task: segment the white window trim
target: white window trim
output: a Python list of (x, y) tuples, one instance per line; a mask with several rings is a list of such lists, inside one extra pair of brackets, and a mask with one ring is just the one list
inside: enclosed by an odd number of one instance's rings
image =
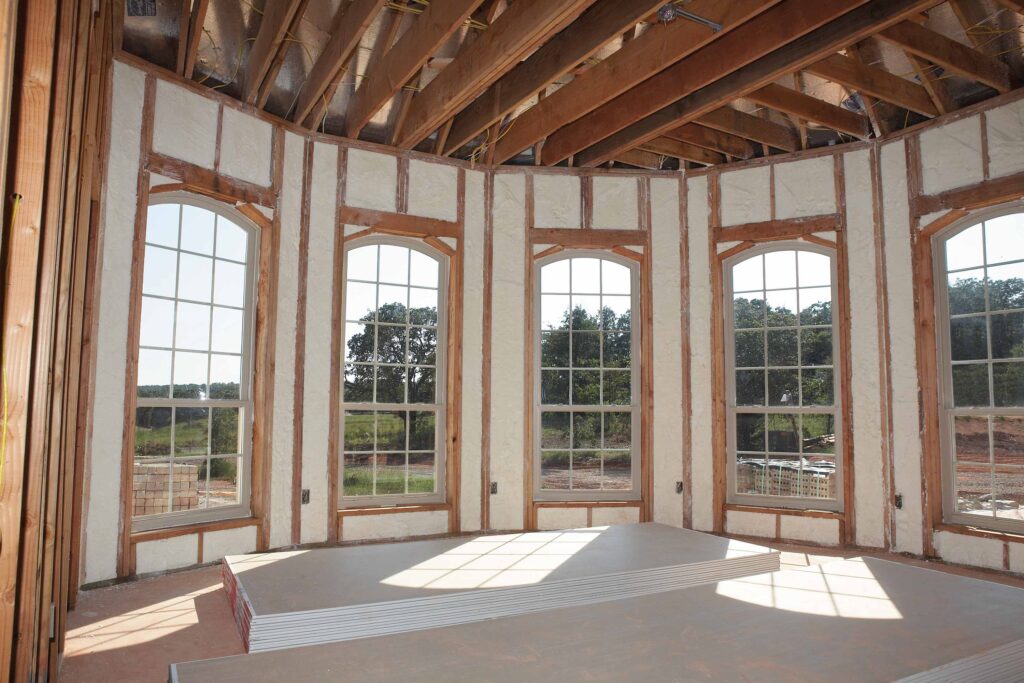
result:
[[(448, 307), (449, 258), (446, 254), (416, 238), (396, 238), (374, 235), (345, 242), (342, 269), (347, 266), (348, 252), (354, 249), (372, 245), (393, 245), (420, 252), (438, 262), (438, 289), (437, 354), (435, 382), (435, 404), (391, 403), (346, 403), (344, 397), (345, 373), (345, 350), (343, 342), (338, 361), (340, 376), (340, 392), (338, 464), (338, 504), (343, 509), (351, 508), (430, 504), (446, 502), (447, 442), (446, 430), (448, 409), (447, 401)], [(372, 411), (417, 411), (427, 407), (435, 413), (435, 475), (436, 489), (434, 493), (415, 493), (368, 496), (344, 496), (344, 451), (345, 415), (347, 410)], [(346, 325), (345, 312), (348, 279), (343, 269), (341, 306), (342, 336)]]
[[(189, 205), (205, 209), (226, 218), (246, 231), (249, 236), (246, 259), (246, 300), (243, 310), (243, 346), (241, 362), (241, 378), (238, 400), (220, 399), (205, 400), (135, 398), (136, 407), (170, 407), (241, 408), (243, 417), (241, 426), (241, 472), (238, 477), (239, 502), (234, 505), (196, 510), (178, 511), (135, 517), (129, 501), (132, 532), (137, 532), (247, 517), (251, 516), (251, 493), (254, 405), (252, 392), (254, 375), (253, 364), (255, 349), (255, 324), (258, 286), (260, 230), (255, 223), (229, 206), (213, 199), (186, 192), (174, 192), (152, 196), (147, 206), (166, 204)], [(144, 275), (145, 259), (144, 254), (141, 265), (139, 293), (140, 301), (142, 296), (141, 279)], [(134, 350), (136, 367), (141, 344), (137, 343)], [(182, 211), (179, 215), (179, 245), (181, 225)], [(173, 453), (174, 435), (172, 430), (171, 440)], [(173, 387), (173, 361), (171, 383)], [(141, 326), (141, 315), (137, 324)]]
[[(643, 329), (640, 302), (640, 268), (637, 262), (603, 250), (576, 249), (560, 251), (556, 254), (535, 261), (533, 283), (534, 332), (533, 347), (533, 442), (532, 446), (533, 478), (533, 500), (541, 502), (579, 501), (600, 502), (634, 501), (642, 499), (641, 482), (641, 395), (641, 350), (643, 346)], [(542, 411), (541, 392), (541, 272), (544, 266), (573, 258), (593, 258), (609, 261), (628, 268), (630, 272), (631, 325), (630, 332), (631, 354), (631, 404), (627, 405), (571, 406), (570, 415), (574, 412), (624, 412), (627, 407), (631, 414), (631, 490), (583, 491), (541, 490), (541, 417)]]
[[(800, 241), (789, 240), (761, 244), (741, 252), (723, 261), (723, 312), (726, 396), (727, 503), (752, 506), (842, 512), (844, 508), (844, 482), (845, 472), (843, 432), (844, 408), (841, 398), (842, 394), (840, 327), (838, 317), (840, 284), (838, 280), (837, 255), (835, 250)], [(772, 252), (792, 250), (814, 252), (830, 258), (832, 307), (833, 367), (833, 405), (831, 409), (815, 406), (783, 406), (743, 407), (741, 411), (736, 405), (733, 288), (732, 267), (753, 257)], [(830, 412), (834, 415), (835, 435), (836, 499), (736, 493), (736, 416), (738, 412), (772, 414), (818, 414)]]
[[(1024, 532), (1024, 522), (956, 512), (955, 439), (955, 416), (971, 415), (981, 417), (1006, 415), (1024, 417), (1024, 407), (1012, 408), (955, 408), (953, 404), (950, 316), (948, 305), (948, 284), (945, 253), (945, 245), (948, 240), (961, 232), (986, 221), (1003, 216), (1024, 213), (1024, 202), (1012, 202), (972, 213), (933, 235), (931, 244), (932, 252), (936, 323), (936, 346), (939, 371), (939, 424), (943, 523), (1015, 533)], [(992, 446), (990, 437), (990, 456)], [(986, 309), (986, 317), (990, 315)]]

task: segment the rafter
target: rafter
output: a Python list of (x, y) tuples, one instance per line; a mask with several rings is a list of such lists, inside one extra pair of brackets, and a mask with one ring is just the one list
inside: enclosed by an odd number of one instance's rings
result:
[(912, 22), (904, 21), (879, 33), (880, 37), (897, 45), (907, 51), (951, 71), (987, 85), (1002, 93), (1008, 92), (1012, 88), (1009, 69), (1006, 64), (993, 57), (971, 48)]
[(481, 3), (481, 0), (454, 0), (456, 1), (431, 3), (415, 20), (394, 46), (374, 65), (368, 69), (365, 76), (350, 103), (346, 117), (346, 135), (355, 138), (376, 113), (409, 81), (442, 45), (459, 29)]
[[(857, 93), (863, 105), (866, 114), (876, 137), (881, 137), (889, 132), (887, 118), (882, 115), (877, 99), (865, 93)], [(868, 62), (861, 53), (860, 47), (856, 45), (851, 45), (846, 48), (847, 55), (856, 60), (862, 64), (867, 64)]]
[(628, 3), (617, 0), (598, 0), (568, 29), (555, 36), (523, 62), (496, 82), (456, 116), (444, 151), (448, 155), (468, 142), (495, 121), (505, 116), (546, 86), (559, 78), (587, 59), (608, 42), (634, 26), (646, 14), (663, 3), (663, 0), (634, 0)]
[(792, 152), (800, 148), (799, 141), (794, 131), (779, 124), (736, 110), (730, 107), (722, 107), (706, 114), (696, 119), (696, 123), (727, 133), (733, 134), (783, 151)]
[(706, 165), (724, 163), (725, 157), (721, 154), (691, 144), (666, 137), (659, 137), (645, 143), (638, 148), (642, 150)]
[(664, 136), (669, 138), (742, 159), (748, 159), (754, 155), (754, 148), (748, 141), (740, 137), (694, 123), (690, 123), (669, 131)]
[(954, 110), (956, 106), (955, 102), (949, 93), (946, 82), (943, 81), (937, 73), (937, 67), (913, 53), (904, 52), (913, 67), (918, 78), (940, 113), (944, 114)]
[(775, 5), (758, 16), (719, 37), (710, 44), (681, 60), (599, 108), (559, 130), (548, 138), (544, 150), (544, 165), (554, 165), (599, 140), (627, 127), (685, 95), (711, 83), (725, 74), (755, 62), (760, 58), (841, 16), (852, 9), (863, 4), (865, 0), (803, 0)]
[(1021, 14), (1024, 14), (1024, 0), (997, 0), (997, 2), (1006, 8)]
[(572, 21), (595, 0), (517, 0), (499, 16), (483, 35), (464, 51), (414, 98), (398, 146), (405, 148), (412, 148), (468, 103), (473, 96), (506, 73), (541, 43)]
[[(938, 0), (874, 0), (845, 14), (836, 20), (742, 68), (733, 70), (723, 63), (717, 71), (722, 77), (709, 85), (686, 95), (648, 117), (602, 140), (575, 157), (579, 165), (594, 166), (682, 124), (693, 120), (726, 103), (773, 82), (783, 75), (802, 68), (851, 43), (855, 43), (903, 19), (911, 13), (923, 11), (936, 4)], [(729, 55), (721, 55), (724, 61)]]
[[(660, 71), (668, 64), (683, 58), (715, 39), (716, 35), (707, 27), (690, 21), (678, 20), (667, 24), (657, 23), (591, 69), (578, 75), (574, 79), (539, 103), (519, 115), (509, 131), (498, 141), (495, 157), (499, 164), (503, 162), (565, 125), (595, 109)], [(690, 11), (722, 24), (725, 31), (734, 28), (754, 15), (773, 5), (778, 0), (734, 0), (726, 4), (716, 0), (695, 0), (687, 6)]]
[(838, 54), (833, 54), (826, 58), (808, 66), (805, 71), (864, 93), (883, 101), (898, 105), (906, 109), (931, 117), (940, 115), (923, 86), (879, 68), (864, 64), (850, 57)]
[(184, 20), (185, 7), (189, 4), (184, 2), (182, 8), (183, 16), (178, 28), (183, 29), (187, 25), (187, 33), (179, 35), (178, 56), (177, 62), (179, 74), (183, 75), (186, 79), (191, 79), (194, 73), (200, 38), (207, 13), (209, 8), (210, 0), (195, 0), (188, 17), (187, 24)]
[(745, 95), (746, 98), (760, 105), (802, 118), (838, 131), (863, 139), (869, 137), (869, 121), (865, 116), (857, 114), (819, 99), (773, 83)]
[(665, 155), (662, 155), (637, 149), (621, 153), (614, 161), (618, 163), (626, 164), (650, 170), (660, 170), (662, 166), (663, 160)]
[(266, 3), (256, 38), (250, 51), (243, 78), (242, 99), (251, 104), (257, 100), (260, 86), (269, 73), (272, 63), (286, 36), (287, 30), (298, 12), (304, 9), (307, 0), (280, 0)]
[(266, 105), (277, 79), (278, 74), (287, 56), (290, 44), (288, 37), (297, 35), (304, 11), (310, 0), (303, 0), (288, 26), (283, 40), (275, 51), (268, 69), (259, 86), (255, 101), (256, 106), (262, 109)]
[(357, 46), (360, 38), (384, 4), (385, 0), (354, 0), (339, 11), (333, 24), (330, 38), (311, 69), (308, 77), (300, 89), (293, 119), (308, 126), (307, 120), (316, 103), (324, 94), (338, 73), (344, 66)]

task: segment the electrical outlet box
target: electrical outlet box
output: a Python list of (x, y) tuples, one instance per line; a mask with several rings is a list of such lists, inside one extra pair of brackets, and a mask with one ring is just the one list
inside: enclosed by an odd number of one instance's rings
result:
[(306, 505), (304, 504), (309, 504), (310, 500), (310, 490), (305, 488), (301, 490), (301, 504)]
[(496, 482), (491, 482), (490, 485), (490, 495), (494, 495), (498, 493), (498, 483)]

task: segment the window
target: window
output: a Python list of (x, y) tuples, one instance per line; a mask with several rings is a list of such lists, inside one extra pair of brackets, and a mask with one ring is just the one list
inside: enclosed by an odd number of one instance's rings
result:
[(567, 258), (560, 254), (556, 260), (541, 261), (536, 285), (540, 299), (537, 322), (535, 393), (536, 455), (534, 471), (538, 473), (534, 495), (537, 500), (618, 500), (639, 498), (639, 459), (634, 436), (639, 434), (637, 405), (639, 378), (634, 348), (639, 348), (631, 313), (637, 307), (635, 298), (637, 273), (636, 264), (611, 258), (576, 255)]
[(252, 431), (251, 364), (255, 292), (257, 231), (248, 221), (213, 202), (170, 195), (148, 208), (142, 278), (138, 355), (132, 503), (133, 529), (140, 530), (249, 514), (249, 487)]
[(726, 287), (727, 437), (730, 485), (729, 502), (839, 510), (842, 472), (836, 458), (840, 449), (840, 415), (835, 408), (839, 380), (836, 371), (838, 347), (832, 316), (836, 306), (834, 258), (830, 252), (798, 246), (764, 248), (752, 254), (748, 251), (726, 263)]
[(1015, 531), (1024, 530), (1024, 212), (1007, 215), (996, 215), (965, 228), (960, 226), (935, 237), (936, 256), (935, 261), (941, 384), (941, 438), (943, 450), (944, 513), (948, 521)]
[(434, 502), (444, 500), (444, 431), (445, 417), (444, 392), (446, 331), (444, 296), (446, 259), (418, 244), (400, 242), (357, 243), (347, 250), (344, 311), (345, 327), (343, 410), (342, 505), (386, 504), (390, 502)]

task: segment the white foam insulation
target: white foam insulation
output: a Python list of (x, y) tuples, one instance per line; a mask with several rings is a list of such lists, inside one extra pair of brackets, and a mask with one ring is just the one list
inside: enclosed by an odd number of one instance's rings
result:
[(733, 510), (727, 510), (726, 515), (726, 529), (728, 533), (737, 535), (764, 538), (774, 538), (777, 520), (777, 515), (773, 514)]
[(635, 176), (600, 175), (592, 177), (592, 227), (600, 229), (613, 229), (634, 230), (639, 228), (639, 212), (638, 199), (639, 185), (638, 180)]
[(788, 219), (835, 213), (836, 207), (834, 161), (833, 156), (822, 156), (813, 158), (777, 164), (774, 165), (775, 219)]
[(220, 172), (262, 186), (271, 185), (272, 167), (273, 126), (269, 123), (230, 107), (224, 107), (221, 128), (221, 143)]
[(723, 227), (748, 223), (767, 221), (771, 219), (771, 201), (770, 197), (771, 177), (771, 170), (769, 166), (756, 166), (735, 171), (723, 172), (719, 177), (719, 192), (721, 207), (721, 221)]
[(455, 221), (458, 217), (458, 168), (452, 164), (433, 163), (413, 158), (409, 164), (408, 214), (450, 221)]
[(996, 178), (1024, 171), (1024, 98), (986, 112), (985, 116), (988, 148), (990, 177)]
[(195, 564), (198, 556), (198, 534), (189, 534), (163, 539), (139, 543), (135, 547), (136, 559), (136, 573), (140, 575), (180, 568)]
[(575, 175), (561, 174), (535, 173), (533, 177), (534, 209), (533, 226), (540, 228), (578, 228), (582, 227), (581, 208), (581, 178)]
[[(213, 169), (216, 155), (218, 105), (215, 101), (203, 97), (182, 87), (163, 80), (158, 80), (156, 85), (153, 133), (153, 149), (158, 152), (209, 169)], [(111, 137), (120, 143), (122, 139), (119, 128), (111, 128), (118, 133)]]
[(920, 147), (923, 190), (925, 194), (934, 194), (950, 189), (983, 181), (980, 116), (972, 116), (957, 121), (924, 130), (920, 135)]
[(398, 159), (394, 156), (351, 147), (347, 152), (345, 187), (345, 204), (349, 206), (391, 212), (396, 211), (396, 202), (398, 171)]
[(836, 545), (840, 544), (839, 531), (839, 520), (832, 518), (826, 518), (792, 515), (780, 515), (780, 538), (788, 540), (812, 542), (823, 545)]
[(448, 512), (443, 510), (436, 511), (409, 512), (372, 515), (360, 515), (346, 517), (342, 525), (342, 541), (396, 539), (418, 536), (441, 534), (448, 532)]
[(587, 527), (587, 510), (581, 507), (561, 508), (544, 507), (537, 510), (537, 527), (541, 530), (555, 530)]

